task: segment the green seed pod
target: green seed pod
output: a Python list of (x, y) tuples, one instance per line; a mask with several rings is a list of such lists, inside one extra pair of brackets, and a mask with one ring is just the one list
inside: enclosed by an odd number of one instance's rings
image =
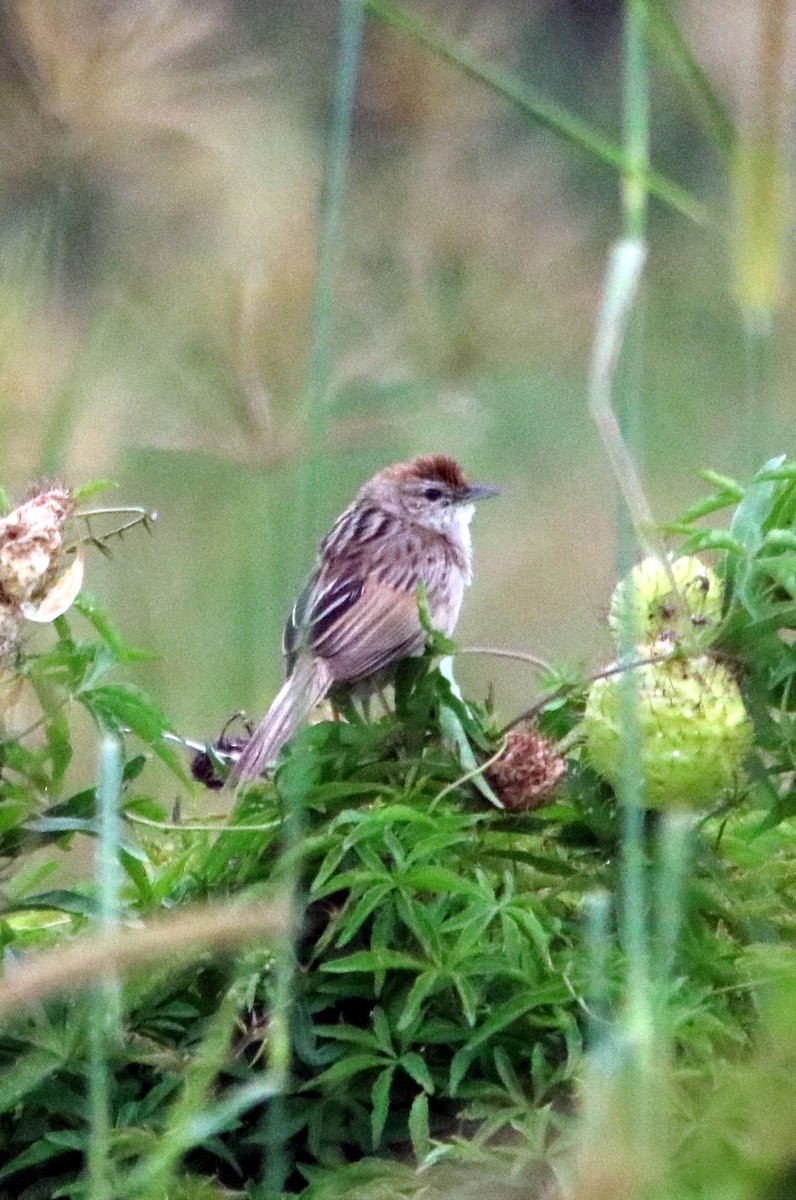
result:
[(694, 556), (685, 556), (669, 562), (669, 569), (656, 557), (645, 558), (617, 586), (613, 594), (608, 623), (620, 643), (648, 645), (662, 639), (678, 645), (707, 645), (721, 617), (722, 603), (722, 588), (718, 575)]
[[(737, 781), (743, 761), (752, 741), (752, 726), (735, 680), (725, 666), (706, 655), (690, 660), (675, 655), (663, 662), (646, 664), (635, 669), (640, 747), (640, 766), (644, 785), (641, 800), (645, 807), (697, 809), (713, 804)], [(584, 719), (587, 755), (594, 769), (616, 788), (620, 785), (627, 706), (634, 698), (621, 673), (594, 682), (589, 692)]]

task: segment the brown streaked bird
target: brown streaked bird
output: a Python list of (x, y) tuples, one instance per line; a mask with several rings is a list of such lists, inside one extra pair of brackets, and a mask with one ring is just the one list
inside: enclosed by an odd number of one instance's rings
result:
[(286, 681), (231, 771), (231, 780), (241, 783), (260, 775), (307, 715), (333, 686), (361, 684), (404, 658), (422, 653), (426, 636), (419, 620), (417, 586), (423, 581), (434, 626), (449, 635), (457, 623), (465, 589), (472, 580), (471, 521), (476, 500), (497, 494), (494, 488), (469, 483), (456, 461), (439, 453), (386, 467), (365, 484), (322, 543), (316, 566), (287, 623), (283, 646), (287, 667)]

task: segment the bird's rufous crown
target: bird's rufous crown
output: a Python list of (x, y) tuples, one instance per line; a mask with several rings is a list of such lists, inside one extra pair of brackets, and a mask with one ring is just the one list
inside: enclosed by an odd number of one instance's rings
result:
[(419, 457), (409, 462), (397, 464), (393, 467), (388, 469), (391, 473), (404, 478), (418, 478), (440, 483), (453, 490), (467, 489), (468, 483), (461, 468), (455, 460), (449, 456), (442, 454), (433, 454)]

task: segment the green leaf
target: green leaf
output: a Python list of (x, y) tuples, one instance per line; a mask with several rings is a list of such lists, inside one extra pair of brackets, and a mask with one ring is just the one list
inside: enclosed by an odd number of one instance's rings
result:
[(80, 692), (78, 698), (93, 716), (102, 731), (119, 734), (131, 731), (149, 746), (153, 751), (182, 781), (187, 782), (187, 775), (182, 762), (170, 745), (163, 741), (163, 734), (172, 730), (172, 726), (161, 709), (145, 691), (131, 684), (102, 685), (103, 686)]
[(414, 1051), (410, 1051), (401, 1056), (400, 1065), (404, 1071), (429, 1094), (433, 1094), (435, 1089), (433, 1079), (425, 1060), (420, 1054)]
[(344, 915), (340, 924), (340, 931), (336, 940), (336, 944), (340, 949), (350, 943), (373, 912), (383, 901), (393, 888), (393, 884), (389, 882), (379, 884), (369, 889), (352, 910), (349, 914)]
[(0, 1169), (0, 1180), (5, 1179), (25, 1168), (40, 1165), (64, 1154), (70, 1149), (59, 1144), (46, 1133), (41, 1140), (34, 1142)]
[(473, 982), (460, 974), (454, 977), (455, 986), (462, 1006), (462, 1011), (469, 1028), (475, 1028), (480, 1000), (480, 995)]
[[(347, 1082), (355, 1076), (369, 1071), (375, 1067), (383, 1067), (384, 1059), (380, 1054), (349, 1054), (307, 1082), (301, 1090), (306, 1091), (321, 1088), (327, 1090), (331, 1087)], [(394, 1069), (394, 1065), (389, 1069)]]
[(445, 981), (444, 977), (438, 969), (432, 968), (419, 974), (413, 984), (407, 996), (398, 1019), (397, 1028), (400, 1032), (407, 1030), (416, 1020), (426, 999), (441, 987)]
[(742, 499), (745, 493), (745, 488), (734, 479), (710, 469), (703, 469), (698, 472), (699, 477), (715, 487), (720, 491), (729, 496), (733, 497), (736, 503)]
[[(730, 531), (734, 538), (751, 553), (755, 553), (761, 546), (766, 522), (770, 512), (771, 505), (775, 490), (775, 485), (769, 481), (756, 476), (734, 513), (730, 526)], [(776, 468), (784, 461), (785, 456), (778, 456), (767, 463), (762, 472)]]
[(16, 903), (11, 911), (18, 911), (50, 909), (94, 918), (100, 916), (100, 909), (97, 902), (93, 897), (80, 893), (63, 889), (59, 889), (30, 896)]
[(523, 991), (499, 1007), (488, 1020), (483, 1023), (469, 1040), (455, 1055), (451, 1063), (450, 1078), (450, 1093), (455, 1096), (463, 1079), (480, 1048), (497, 1034), (520, 1019), (537, 1005), (539, 1001), (533, 993)]
[(391, 1055), (395, 1053), (388, 1019), (383, 1009), (379, 1005), (373, 1009), (371, 1016), (371, 1021), (374, 1035), (378, 1046), (381, 1051), (387, 1055)]
[(79, 504), (84, 502), (105, 491), (119, 487), (115, 480), (107, 479), (98, 479), (100, 480), (90, 481), (74, 489), (72, 494), (75, 502)]
[(734, 492), (722, 491), (717, 495), (713, 495), (702, 499), (689, 506), (680, 516), (678, 521), (663, 526), (664, 532), (690, 532), (690, 524), (706, 516), (737, 504), (740, 496)]
[(372, 1088), (371, 1135), (372, 1147), (374, 1151), (378, 1149), (380, 1144), (389, 1111), (389, 1101), (391, 1088), (396, 1066), (387, 1066), (377, 1077)]
[(140, 903), (144, 905), (150, 905), (155, 903), (155, 897), (145, 864), (147, 860), (145, 855), (134, 855), (120, 846), (119, 851), (119, 861), (125, 872), (133, 883), (136, 889)]
[(320, 970), (325, 972), (339, 974), (360, 972), (373, 973), (385, 970), (420, 970), (424, 964), (409, 954), (384, 948), (384, 949), (361, 951), (320, 964)]
[[(63, 1056), (49, 1050), (35, 1049), (17, 1060), (13, 1065), (0, 1074), (0, 1112), (6, 1112), (13, 1108), (28, 1094), (51, 1076), (62, 1066)], [(64, 1046), (64, 1053), (68, 1052)]]
[(418, 1164), (422, 1163), (431, 1151), (431, 1145), (429, 1125), (429, 1110), (428, 1095), (424, 1092), (420, 1092), (415, 1098), (411, 1106), (408, 1120), (409, 1132), (414, 1154)]
[(441, 866), (429, 865), (409, 868), (400, 874), (402, 886), (418, 891), (468, 897), (480, 897), (482, 893), (478, 885), (460, 874)]
[(46, 736), (52, 769), (52, 789), (55, 793), (60, 790), (66, 770), (72, 758), (72, 750), (69, 726), (63, 711), (51, 713), (46, 724)]

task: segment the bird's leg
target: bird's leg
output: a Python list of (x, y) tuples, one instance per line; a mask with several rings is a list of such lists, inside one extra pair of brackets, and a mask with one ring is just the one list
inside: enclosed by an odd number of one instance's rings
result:
[(363, 719), (357, 709), (354, 697), (351, 693), (336, 689), (334, 696), (329, 695), (329, 701), (332, 708), (335, 720), (342, 721), (352, 724), (361, 724)]

